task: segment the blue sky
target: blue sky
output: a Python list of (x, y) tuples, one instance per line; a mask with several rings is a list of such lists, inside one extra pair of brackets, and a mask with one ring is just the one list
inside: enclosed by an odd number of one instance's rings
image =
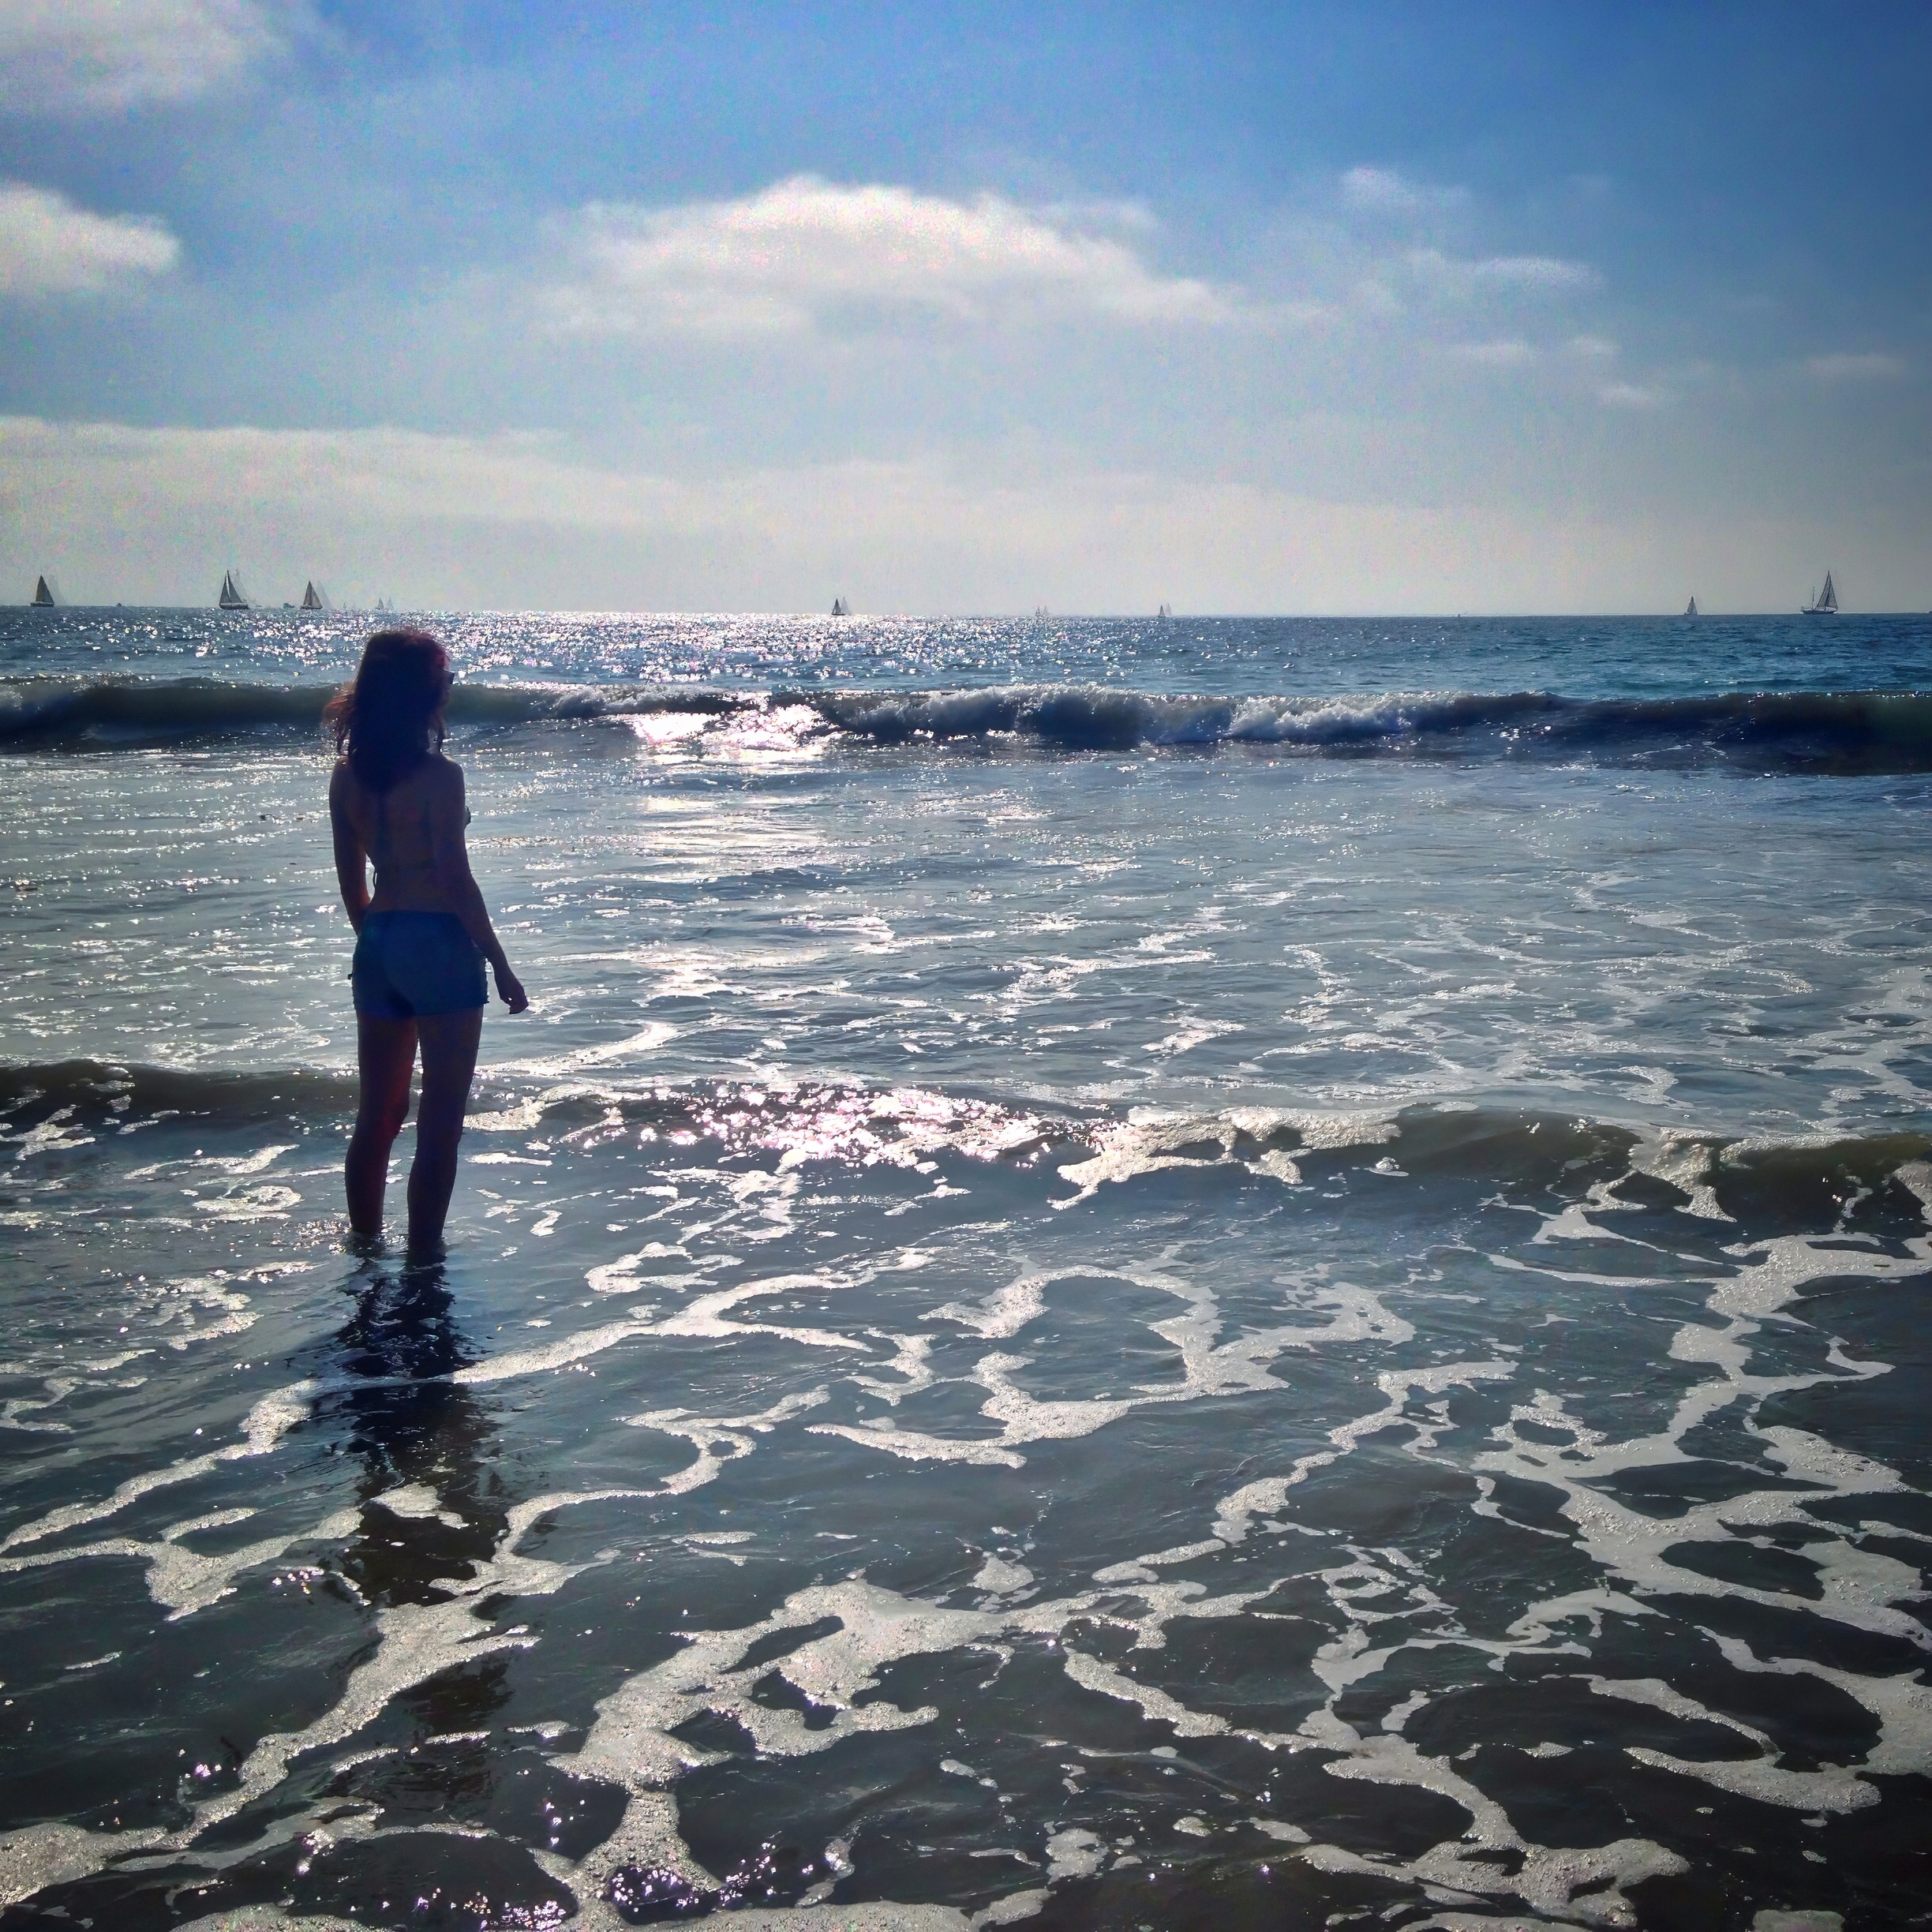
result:
[(346, 597), (519, 608), (814, 608), (841, 589), (863, 609), (1515, 610), (1789, 608), (1829, 565), (1864, 608), (1932, 604), (1932, 140), (1923, 133), (1932, 9), (1913, 6), (799, 6), (328, 5), (305, 0), (0, 0), (0, 574), (55, 571), (71, 598), (202, 601), (230, 564), (278, 600), (313, 575)]

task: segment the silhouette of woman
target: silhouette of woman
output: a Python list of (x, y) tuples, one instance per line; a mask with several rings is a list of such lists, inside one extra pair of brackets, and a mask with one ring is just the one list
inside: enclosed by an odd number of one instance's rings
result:
[(408, 1181), (408, 1252), (425, 1258), (440, 1253), (486, 998), (485, 961), (494, 970), (497, 993), (513, 1014), (526, 1010), (528, 996), (509, 966), (469, 865), (464, 830), (468, 819), (462, 768), (441, 754), (451, 677), (447, 652), (432, 636), (416, 630), (385, 630), (368, 638), (354, 680), (333, 698), (325, 714), (339, 754), (328, 791), (335, 861), (343, 899), (357, 936), (351, 976), (358, 1023), (360, 1101), (345, 1170), (352, 1233), (366, 1241), (380, 1235), (389, 1151), (407, 1114), (411, 1074), (419, 1048), (422, 1065), (415, 1153)]

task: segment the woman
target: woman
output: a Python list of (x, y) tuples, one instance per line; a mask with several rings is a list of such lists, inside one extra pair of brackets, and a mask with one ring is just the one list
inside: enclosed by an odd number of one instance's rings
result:
[(486, 998), (484, 960), (493, 968), (498, 994), (513, 1014), (526, 1010), (528, 997), (510, 968), (469, 866), (464, 829), (468, 820), (462, 769), (440, 752), (451, 679), (447, 652), (422, 631), (391, 629), (369, 638), (354, 680), (331, 701), (325, 714), (339, 753), (329, 791), (335, 861), (342, 896), (357, 938), (351, 975), (358, 1021), (360, 1103), (345, 1170), (351, 1230), (365, 1240), (380, 1235), (389, 1152), (407, 1114), (412, 1068), (419, 1046), (423, 1064), (415, 1151), (408, 1184), (408, 1253), (426, 1259), (440, 1252)]

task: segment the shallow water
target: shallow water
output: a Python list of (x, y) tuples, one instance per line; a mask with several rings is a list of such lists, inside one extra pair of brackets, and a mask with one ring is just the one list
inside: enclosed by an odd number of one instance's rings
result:
[(1911, 693), (1932, 687), (1923, 622), (1265, 626), (450, 619), (474, 695), (457, 722), (477, 867), (537, 1009), (490, 1020), (445, 1267), (345, 1256), (338, 1207), (354, 1046), (312, 719), (359, 620), (73, 612), (6, 619), (7, 989), (0, 1025), (10, 1332), (4, 1370), (2, 1923), (615, 1924), (733, 1912), (740, 1925), (1884, 1926), (1929, 1914), (1926, 1294), (1932, 1279), (1932, 928), (1924, 833), (1932, 729)]

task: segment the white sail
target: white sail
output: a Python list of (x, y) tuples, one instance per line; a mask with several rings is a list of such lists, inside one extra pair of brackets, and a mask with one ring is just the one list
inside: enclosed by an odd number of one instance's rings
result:
[(218, 601), (219, 608), (226, 610), (241, 610), (252, 608), (251, 601), (234, 573), (230, 570), (225, 572)]
[(57, 603), (58, 599), (45, 575), (41, 575), (37, 578), (34, 593), (31, 601), (32, 605), (39, 608), (54, 608)]
[(1164, 601), (1159, 606), (1158, 618), (1163, 621), (1171, 620), (1173, 615), (1171, 605)]
[(1694, 594), (1690, 599), (1683, 615), (1687, 617), (1694, 618), (1700, 615), (1696, 599)]
[(830, 615), (835, 617), (844, 617), (851, 615), (850, 607), (845, 600), (841, 597), (835, 597)]
[(1810, 602), (1803, 607), (1801, 615), (1838, 615), (1839, 605), (1832, 573), (1828, 571), (1822, 590), (1816, 593)]
[(309, 611), (321, 611), (328, 609), (330, 605), (325, 593), (321, 593), (312, 579), (306, 582), (300, 608)]

